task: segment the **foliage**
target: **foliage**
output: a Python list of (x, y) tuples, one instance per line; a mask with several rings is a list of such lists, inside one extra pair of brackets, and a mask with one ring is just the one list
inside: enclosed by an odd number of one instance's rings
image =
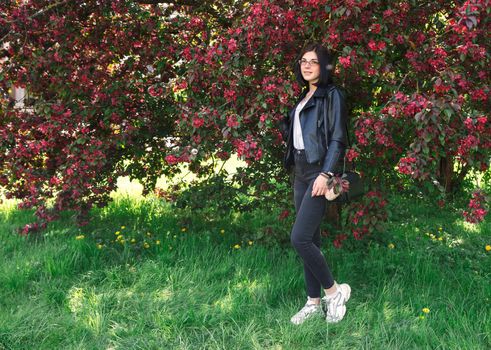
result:
[(128, 175), (143, 182), (146, 193), (153, 190), (158, 177), (178, 172), (176, 164), (185, 162), (200, 176), (209, 176), (211, 170), (202, 163), (211, 156), (226, 159), (234, 152), (247, 161), (248, 167), (233, 177), (234, 182), (254, 195), (261, 196), (261, 186), (286, 183), (280, 160), (285, 149), (277, 126), (301, 89), (293, 80), (292, 65), (300, 48), (308, 41), (322, 41), (337, 57), (337, 84), (345, 88), (350, 109), (353, 146), (348, 156), (369, 181), (372, 190), (387, 192), (409, 180), (430, 184), (441, 200), (458, 188), (469, 171), (481, 172), (489, 168), (491, 133), (489, 118), (489, 31), (491, 6), (489, 0), (447, 1), (310, 0), (207, 1), (87, 1), (81, 2), (32, 0), (23, 2), (5, 1), (0, 6), (0, 41), (6, 47), (1, 54), (0, 87), (4, 92), (15, 86), (26, 86), (30, 95), (27, 108), (13, 108), (6, 94), (1, 99), (0, 144), (0, 185), (5, 188), (7, 197), (23, 198), (22, 208), (34, 207), (41, 222), (25, 227), (24, 232), (43, 227), (64, 209), (75, 209), (80, 213), (79, 222), (85, 225), (90, 207), (106, 205), (117, 176)]

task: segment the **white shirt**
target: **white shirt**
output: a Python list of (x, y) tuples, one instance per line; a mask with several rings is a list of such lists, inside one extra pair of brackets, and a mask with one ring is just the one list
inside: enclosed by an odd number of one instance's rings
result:
[(293, 144), (295, 149), (303, 150), (305, 148), (304, 145), (302, 134), (301, 126), (299, 116), (300, 116), (300, 112), (303, 108), (311, 96), (310, 96), (306, 99), (304, 98), (297, 106), (294, 117), (293, 134)]

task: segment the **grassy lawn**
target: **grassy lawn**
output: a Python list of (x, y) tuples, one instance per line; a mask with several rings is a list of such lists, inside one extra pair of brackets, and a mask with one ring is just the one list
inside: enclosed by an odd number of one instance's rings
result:
[(291, 221), (278, 222), (276, 213), (257, 212), (219, 217), (178, 211), (157, 199), (119, 194), (108, 208), (93, 210), (93, 219), (88, 227), (80, 228), (71, 224), (70, 213), (64, 213), (62, 220), (52, 224), (40, 236), (27, 239), (13, 233), (14, 228), (30, 221), (33, 212), (16, 210), (12, 202), (5, 202), (0, 209), (0, 257), (0, 349), (487, 349), (491, 348), (491, 252), (485, 252), (485, 245), (491, 244), (491, 225), (490, 221), (477, 225), (465, 224), (457, 211), (450, 206), (442, 210), (417, 198), (392, 197), (390, 203), (392, 215), (386, 231), (370, 242), (349, 241), (342, 249), (333, 248), (328, 237), (324, 243), (324, 252), (337, 280), (351, 284), (352, 295), (345, 318), (340, 324), (328, 325), (321, 319), (312, 320), (300, 326), (290, 325), (289, 318), (306, 302), (301, 265), (289, 244), (269, 246), (251, 240), (251, 233), (268, 225), (283, 232), (287, 243)]

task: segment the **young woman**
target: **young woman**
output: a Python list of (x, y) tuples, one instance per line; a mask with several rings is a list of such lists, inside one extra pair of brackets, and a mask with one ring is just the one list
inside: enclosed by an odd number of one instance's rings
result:
[[(332, 83), (332, 73), (333, 69), (331, 57), (327, 49), (319, 44), (310, 44), (301, 52), (295, 66), (297, 79), (304, 89), (296, 104), (289, 113), (283, 125), (287, 146), (285, 158), (285, 167), (294, 169), (294, 199), (296, 211), (295, 222), (291, 232), (291, 243), (303, 261), (305, 283), (308, 298), (304, 307), (290, 319), (293, 324), (300, 324), (309, 318), (324, 313), (327, 322), (332, 323), (338, 322), (344, 317), (346, 310), (345, 304), (350, 297), (351, 289), (348, 284), (337, 284), (334, 280), (332, 274), (320, 249), (320, 225), (326, 209), (327, 201), (336, 198), (333, 190), (326, 187), (328, 178), (342, 172), (343, 159), (347, 143), (346, 126), (346, 110), (343, 93)], [(325, 292), (321, 300), (321, 287)]]

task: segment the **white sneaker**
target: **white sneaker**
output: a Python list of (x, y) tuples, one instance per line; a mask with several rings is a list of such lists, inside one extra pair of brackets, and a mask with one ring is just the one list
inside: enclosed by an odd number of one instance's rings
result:
[(307, 302), (300, 311), (295, 314), (290, 320), (293, 324), (298, 325), (317, 314), (321, 315), (322, 313), (322, 308), (320, 304), (315, 304)]
[(346, 308), (345, 303), (349, 300), (351, 292), (351, 287), (347, 284), (342, 284), (338, 285), (336, 282), (337, 290), (334, 294), (324, 296), (321, 300), (326, 317), (326, 321), (329, 323), (336, 323), (342, 320), (346, 312)]

